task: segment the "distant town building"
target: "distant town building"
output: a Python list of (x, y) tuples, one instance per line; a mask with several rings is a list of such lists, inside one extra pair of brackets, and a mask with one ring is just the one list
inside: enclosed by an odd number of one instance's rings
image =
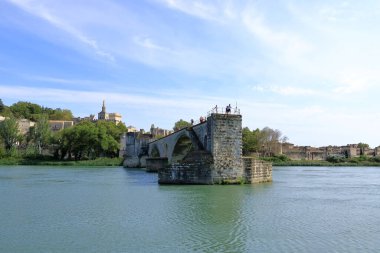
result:
[(138, 131), (135, 127), (130, 125), (131, 126), (127, 126), (127, 132), (138, 132)]
[(172, 130), (168, 130), (157, 127), (156, 128), (154, 124), (152, 124), (150, 130), (150, 132), (153, 137), (153, 138), (166, 136), (174, 132)]
[(300, 146), (296, 146), (290, 143), (283, 143), (282, 146), (281, 153), (287, 156), (293, 160), (325, 160), (329, 157), (333, 156), (338, 157), (352, 158), (357, 157), (363, 155), (371, 157), (376, 156), (380, 156), (380, 147), (375, 147), (377, 148), (372, 149), (368, 147), (362, 147), (357, 144), (348, 144), (345, 146), (326, 146), (322, 147)]
[[(29, 133), (30, 128), (35, 126), (36, 123), (27, 119), (17, 119), (19, 133), (23, 135)], [(0, 122), (1, 122), (8, 118), (6, 117), (0, 116)]]
[(121, 122), (121, 118), (122, 118), (121, 114), (117, 113), (107, 113), (106, 111), (105, 100), (103, 100), (102, 108), (101, 112), (98, 113), (98, 120), (100, 120), (111, 121), (117, 124)]
[(24, 135), (28, 133), (29, 133), (30, 128), (35, 126), (36, 123), (27, 119), (19, 119), (17, 120), (18, 126), (18, 127), (20, 134)]
[(146, 159), (148, 156), (148, 146), (149, 142), (153, 141), (152, 135), (148, 133), (144, 134), (140, 129), (140, 132), (130, 132), (126, 133), (121, 137), (120, 142), (120, 149), (119, 156), (126, 158), (124, 162), (124, 166), (129, 167), (146, 167)]
[(70, 121), (54, 120), (49, 120), (49, 124), (51, 131), (56, 132), (73, 126), (74, 125), (74, 121)]
[(92, 115), (86, 117), (80, 118), (82, 117), (77, 117), (73, 118), (74, 125), (75, 124), (76, 124), (82, 121), (89, 121), (93, 122), (96, 121), (95, 116), (94, 114), (90, 114)]
[(108, 116), (108, 121), (111, 121), (116, 123), (117, 124), (121, 122), (121, 118), (122, 118), (121, 114), (117, 113), (109, 113)]

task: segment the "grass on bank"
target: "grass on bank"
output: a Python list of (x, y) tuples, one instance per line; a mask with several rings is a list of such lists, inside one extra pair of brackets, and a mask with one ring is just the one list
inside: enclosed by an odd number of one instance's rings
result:
[(71, 160), (56, 160), (51, 157), (39, 157), (35, 158), (15, 157), (4, 157), (0, 159), (0, 165), (38, 165), (61, 166), (122, 166), (123, 158), (97, 158), (93, 160), (77, 160), (79, 161)]
[(328, 157), (327, 160), (292, 160), (284, 155), (276, 155), (278, 156), (259, 158), (265, 161), (272, 162), (273, 166), (325, 166), (332, 167), (336, 166), (359, 167), (380, 167), (380, 157), (371, 157), (363, 156), (351, 158), (338, 157), (334, 156)]

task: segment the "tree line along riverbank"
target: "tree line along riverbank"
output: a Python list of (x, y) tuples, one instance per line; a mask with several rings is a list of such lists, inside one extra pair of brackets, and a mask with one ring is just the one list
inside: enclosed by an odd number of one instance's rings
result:
[(323, 166), (332, 167), (336, 166), (353, 167), (380, 167), (380, 157), (373, 157), (363, 156), (351, 158), (337, 157), (330, 157), (326, 160), (290, 160), (287, 156), (283, 155), (278, 155), (271, 157), (263, 157), (258, 159), (267, 161), (272, 162), (273, 166)]
[(20, 157), (8, 157), (0, 159), (0, 166), (28, 165), (49, 166), (84, 166), (82, 167), (89, 166), (122, 166), (123, 158), (98, 158), (90, 160), (57, 160), (53, 158), (49, 157), (30, 158)]
[[(122, 166), (123, 162), (123, 158), (98, 158), (90, 160), (57, 160), (51, 157), (46, 156), (44, 157), (8, 157), (0, 159), (0, 166), (3, 165), (11, 166), (14, 165), (35, 165), (58, 166)], [(273, 166), (310, 166), (333, 167), (380, 167), (380, 162), (373, 159), (366, 158), (352, 159), (348, 159), (344, 161), (335, 162), (310, 160), (281, 160), (281, 158), (275, 157), (269, 158), (258, 158), (261, 160), (272, 162)]]

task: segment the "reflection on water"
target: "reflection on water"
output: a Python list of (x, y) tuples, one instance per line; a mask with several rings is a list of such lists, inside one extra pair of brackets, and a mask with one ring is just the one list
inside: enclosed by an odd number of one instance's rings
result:
[(0, 167), (0, 252), (272, 252), (380, 252), (380, 168), (326, 168), (294, 167), (274, 168), (273, 183), (252, 185), (222, 186), (159, 186), (155, 175), (138, 170), (118, 168), (73, 168), (21, 167)]

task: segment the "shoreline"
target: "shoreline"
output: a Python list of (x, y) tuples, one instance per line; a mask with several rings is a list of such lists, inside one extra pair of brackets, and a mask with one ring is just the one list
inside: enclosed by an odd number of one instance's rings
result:
[[(15, 166), (19, 165), (32, 166), (79, 166), (77, 167), (84, 166), (96, 167), (99, 166), (123, 166), (123, 158), (99, 158), (92, 160), (55, 160), (50, 158), (46, 159), (41, 159), (19, 158), (9, 157), (0, 159), (0, 166)], [(298, 167), (302, 166), (307, 167), (380, 167), (380, 162), (363, 161), (353, 162), (342, 162), (334, 163), (326, 161), (317, 161), (295, 160), (290, 161), (271, 161), (273, 166), (280, 167)]]
[(272, 165), (278, 167), (296, 167), (300, 166), (307, 167), (380, 167), (380, 163), (378, 162), (363, 161), (357, 162), (342, 162), (334, 163), (326, 161), (297, 161), (292, 161), (272, 162)]
[(87, 166), (91, 167), (106, 166), (113, 167), (118, 166), (122, 166), (123, 160), (122, 158), (99, 158), (92, 160), (77, 160), (79, 161), (71, 160), (64, 160), (42, 159), (38, 159), (16, 158), (2, 158), (0, 161), (0, 166), (22, 166), (20, 165), (27, 166), (74, 166), (83, 167)]

